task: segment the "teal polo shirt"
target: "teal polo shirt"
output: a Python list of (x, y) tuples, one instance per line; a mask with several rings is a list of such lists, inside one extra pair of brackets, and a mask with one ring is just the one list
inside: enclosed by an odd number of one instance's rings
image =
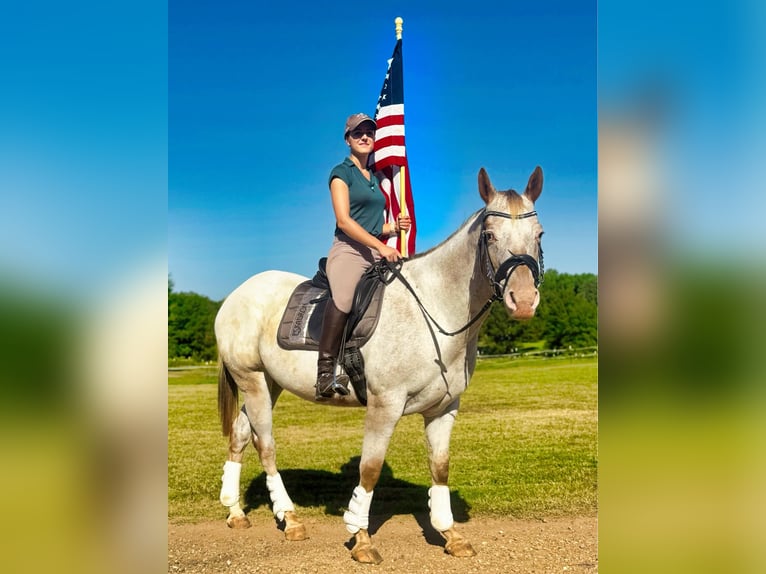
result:
[[(331, 184), (332, 180), (337, 177), (347, 184), (349, 190), (350, 216), (371, 235), (377, 237), (382, 234), (384, 219), (385, 197), (379, 186), (378, 180), (374, 173), (371, 173), (371, 178), (369, 182), (348, 156), (343, 162), (332, 169), (328, 182)], [(341, 231), (336, 227), (335, 235)]]

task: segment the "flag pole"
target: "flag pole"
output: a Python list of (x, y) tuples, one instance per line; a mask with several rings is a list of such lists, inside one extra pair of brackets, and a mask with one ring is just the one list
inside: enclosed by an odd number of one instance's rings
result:
[[(405, 189), (406, 175), (405, 177), (406, 166), (401, 166), (399, 174), (400, 182), (399, 200), (400, 214), (406, 215), (406, 198)], [(403, 257), (407, 257), (408, 255), (407, 250), (406, 233), (404, 230), (400, 230), (400, 252)], [(402, 39), (403, 20), (400, 16), (395, 19), (395, 30), (397, 42)]]

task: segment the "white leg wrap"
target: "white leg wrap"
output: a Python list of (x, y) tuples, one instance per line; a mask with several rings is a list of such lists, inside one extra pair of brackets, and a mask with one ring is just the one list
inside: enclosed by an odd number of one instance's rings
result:
[(231, 507), (238, 503), (239, 499), (239, 487), (241, 468), (241, 463), (230, 461), (226, 461), (223, 468), (222, 482), (222, 486), (219, 499), (224, 506)]
[(358, 486), (354, 489), (352, 497), (349, 503), (349, 509), (344, 514), (344, 520), (347, 529), (351, 534), (355, 534), (361, 529), (368, 529), (369, 523), (369, 512), (373, 495), (372, 491), (368, 493), (363, 487)]
[(279, 521), (284, 520), (285, 512), (290, 511), (295, 512), (293, 504), (285, 488), (279, 472), (272, 476), (266, 475), (266, 481), (272, 503), (273, 514)]
[(454, 522), (451, 510), (449, 487), (445, 485), (434, 485), (429, 490), (429, 502), (431, 525), (438, 531), (442, 532), (447, 530), (452, 527)]

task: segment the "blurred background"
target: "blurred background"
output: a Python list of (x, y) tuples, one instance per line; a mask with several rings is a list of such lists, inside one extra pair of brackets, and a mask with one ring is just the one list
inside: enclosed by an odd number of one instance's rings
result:
[(599, 322), (600, 350), (599, 409), (599, 529), (600, 565), (604, 572), (759, 572), (765, 571), (766, 445), (766, 381), (763, 352), (766, 283), (763, 180), (766, 145), (765, 52), (766, 6), (758, 2), (640, 2), (599, 1)]
[[(763, 170), (766, 156), (766, 6), (754, 0), (690, 2), (650, 0), (639, 4), (604, 0), (598, 3), (600, 382), (599, 562), (603, 572), (766, 572), (764, 509), (766, 505), (766, 380), (763, 357), (766, 280)], [(87, 1), (63, 4), (34, 1), (6, 6), (0, 38), (4, 83), (0, 98), (0, 387), (2, 394), (0, 506), (3, 572), (90, 572), (103, 571), (148, 572), (166, 568), (167, 178), (167, 5), (139, 0), (128, 8)]]
[(0, 572), (154, 572), (166, 569), (167, 319), (167, 4), (139, 0), (128, 5), (87, 1), (64, 3), (34, 0), (5, 6), (0, 21), (2, 84), (0, 91), (0, 439), (0, 541)]

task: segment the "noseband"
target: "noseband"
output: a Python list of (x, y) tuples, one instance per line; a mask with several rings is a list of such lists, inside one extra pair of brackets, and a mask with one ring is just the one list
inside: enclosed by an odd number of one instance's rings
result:
[[(527, 254), (516, 255), (509, 250), (511, 256), (504, 260), (496, 270), (488, 252), (488, 233), (486, 229), (482, 229), (479, 245), (480, 255), (485, 272), (494, 290), (494, 298), (498, 300), (502, 299), (503, 293), (512, 273), (517, 267), (524, 265), (531, 271), (536, 288), (543, 280), (544, 273), (542, 248), (539, 244), (539, 261)], [(485, 223), (488, 216), (495, 216), (510, 219), (523, 219), (537, 215), (536, 210), (517, 215), (513, 215), (503, 212), (485, 210), (482, 216), (482, 227)]]

